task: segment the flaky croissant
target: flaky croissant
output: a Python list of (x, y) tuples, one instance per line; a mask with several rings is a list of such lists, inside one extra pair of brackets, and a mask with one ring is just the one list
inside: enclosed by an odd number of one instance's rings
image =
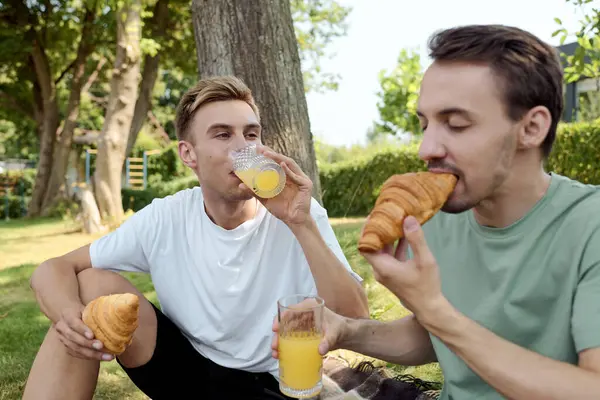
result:
[(403, 237), (403, 221), (406, 216), (413, 215), (422, 225), (439, 211), (454, 189), (457, 179), (455, 175), (444, 173), (418, 172), (393, 175), (384, 182), (376, 202), (365, 223), (358, 245), (359, 252), (372, 252), (380, 250), (387, 244), (393, 243)]
[(100, 340), (103, 344), (107, 352), (117, 355), (121, 354), (132, 341), (134, 332), (137, 328), (139, 323), (139, 299), (137, 295), (130, 293), (123, 293), (104, 296), (101, 296), (91, 301), (85, 308), (82, 315), (83, 322), (91, 329), (96, 339)]

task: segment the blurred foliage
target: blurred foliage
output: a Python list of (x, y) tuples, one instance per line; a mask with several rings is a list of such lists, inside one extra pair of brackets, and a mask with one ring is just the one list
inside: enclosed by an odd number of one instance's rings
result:
[(390, 71), (381, 71), (379, 74), (380, 90), (377, 94), (378, 98), (377, 108), (379, 113), (379, 120), (373, 126), (370, 136), (374, 137), (384, 134), (396, 135), (405, 133), (412, 134), (417, 134), (421, 131), (419, 120), (416, 113), (420, 85), (423, 75), (420, 57), (416, 51), (412, 50), (402, 49), (398, 56), (396, 66)]

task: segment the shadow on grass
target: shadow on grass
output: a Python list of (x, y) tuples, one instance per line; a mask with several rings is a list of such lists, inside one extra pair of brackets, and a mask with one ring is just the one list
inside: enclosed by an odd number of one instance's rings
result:
[[(49, 321), (41, 312), (29, 287), (29, 279), (36, 266), (29, 264), (0, 271), (0, 400), (20, 399), (33, 361), (50, 325)], [(115, 361), (102, 364), (97, 388), (94, 399), (148, 399), (129, 380)], [(154, 295), (153, 286), (148, 276), (137, 274), (125, 274), (129, 280), (152, 300), (156, 301)]]
[(72, 227), (64, 230), (58, 231), (54, 231), (46, 232), (24, 236), (9, 237), (3, 240), (3, 245), (10, 245), (11, 242), (16, 242), (21, 241), (25, 239), (37, 239), (50, 237), (54, 237), (59, 235), (61, 236), (65, 236), (82, 233), (81, 227)]
[(0, 222), (0, 229), (5, 228), (26, 228), (43, 225), (51, 225), (64, 220), (59, 217), (37, 217), (35, 218), (26, 218), (12, 219), (7, 221), (3, 219)]

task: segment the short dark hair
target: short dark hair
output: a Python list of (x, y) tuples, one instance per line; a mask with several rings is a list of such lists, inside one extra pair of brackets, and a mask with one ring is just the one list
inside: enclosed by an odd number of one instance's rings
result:
[(430, 57), (435, 61), (460, 61), (486, 63), (500, 79), (500, 87), (503, 92), (509, 118), (517, 121), (530, 109), (537, 106), (546, 106), (552, 117), (552, 123), (541, 148), (545, 158), (550, 154), (556, 135), (557, 127), (563, 111), (563, 71), (558, 51), (532, 34), (519, 28), (501, 25), (468, 25), (442, 30), (431, 36), (428, 44)]

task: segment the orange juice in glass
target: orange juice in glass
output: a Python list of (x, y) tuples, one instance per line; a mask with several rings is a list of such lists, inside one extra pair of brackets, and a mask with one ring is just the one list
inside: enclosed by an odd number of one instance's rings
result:
[(279, 340), (278, 350), (279, 356), (279, 367), (280, 391), (287, 396), (297, 398), (309, 398), (318, 395), (322, 389), (322, 370), (323, 360), (317, 349), (323, 338), (323, 315), (324, 301), (317, 296), (301, 295), (291, 295), (278, 300)]
[(243, 183), (256, 193), (256, 195), (262, 198), (272, 198), (279, 194), (285, 186), (286, 178), (285, 173), (280, 165), (276, 162), (256, 152), (256, 145), (253, 144), (232, 152), (234, 172)]

